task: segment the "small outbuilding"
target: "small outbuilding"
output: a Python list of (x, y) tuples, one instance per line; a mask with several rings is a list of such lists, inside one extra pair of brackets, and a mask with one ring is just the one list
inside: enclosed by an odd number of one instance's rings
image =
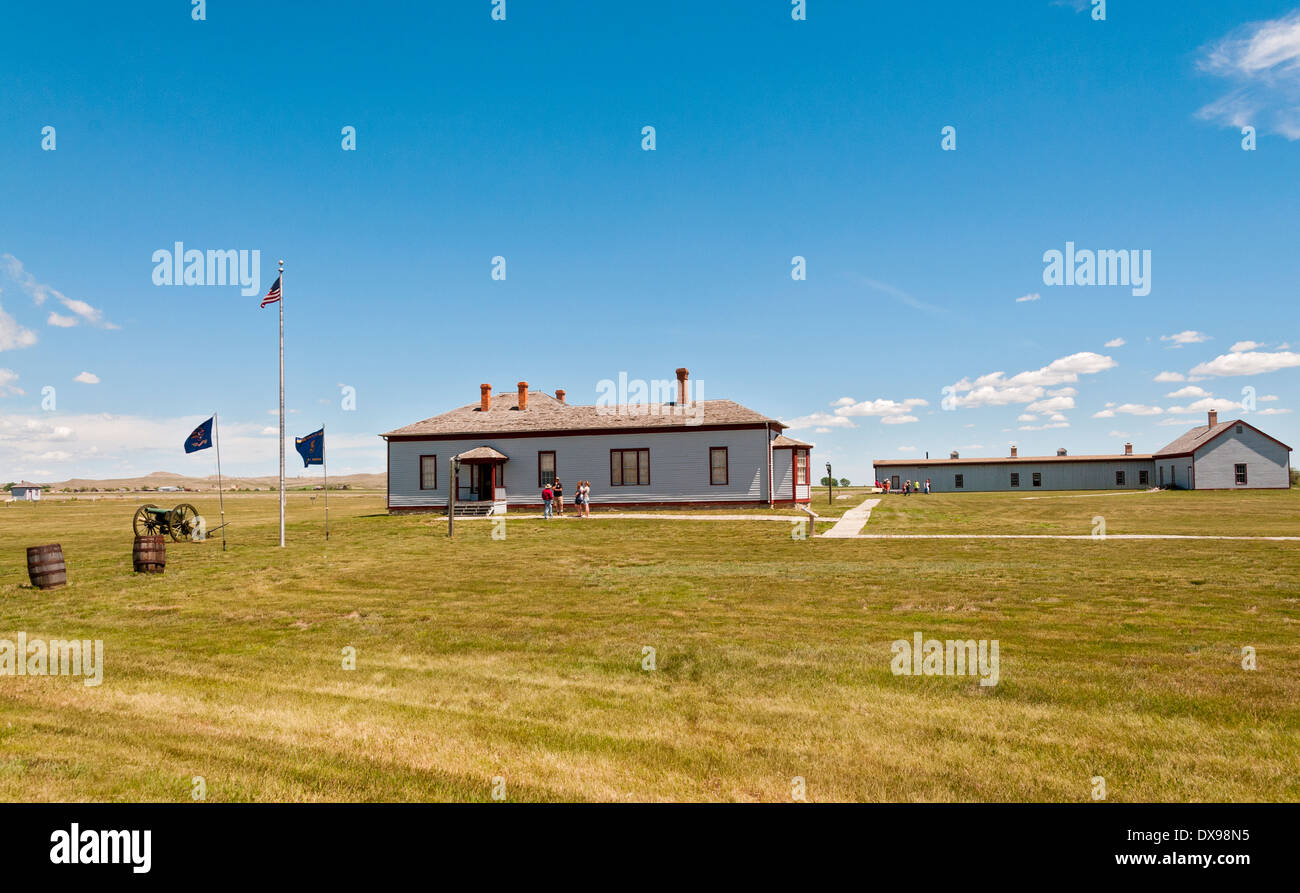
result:
[(41, 497), (42, 485), (25, 481), (21, 481), (12, 485), (11, 490), (11, 496), (14, 500), (31, 501), (39, 501)]

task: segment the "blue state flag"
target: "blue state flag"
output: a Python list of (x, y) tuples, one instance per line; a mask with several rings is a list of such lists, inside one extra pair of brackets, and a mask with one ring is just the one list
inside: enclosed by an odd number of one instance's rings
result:
[(323, 464), (324, 444), (324, 428), (300, 438), (295, 438), (295, 447), (304, 460), (304, 466), (317, 465)]
[(186, 454), (213, 447), (213, 442), (212, 436), (214, 419), (210, 418), (195, 429), (186, 440), (184, 447)]

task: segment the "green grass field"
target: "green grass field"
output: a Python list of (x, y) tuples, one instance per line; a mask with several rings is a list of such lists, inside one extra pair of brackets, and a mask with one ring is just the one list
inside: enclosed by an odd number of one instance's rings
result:
[[(189, 801), (193, 776), (205, 778), (208, 800), (489, 800), (498, 775), (510, 800), (728, 800), (788, 802), (796, 775), (806, 780), (808, 800), (1091, 800), (1093, 776), (1104, 776), (1110, 801), (1300, 800), (1300, 543), (1219, 541), (791, 540), (789, 526), (773, 521), (507, 520), (505, 539), (493, 540), (489, 521), (460, 522), (454, 541), (436, 516), (386, 516), (381, 494), (331, 495), (331, 542), (323, 540), (323, 502), (292, 493), (288, 549), (276, 548), (276, 498), (266, 494), (227, 497), (231, 545), (170, 543), (165, 576), (131, 573), (131, 500), (57, 501), (0, 508), (0, 637), (103, 639), (104, 684), (88, 688), (78, 678), (0, 676), (0, 799)], [(867, 532), (1091, 532), (1093, 515), (1106, 516), (1109, 532), (1300, 533), (1300, 492), (1169, 493), (1035, 500), (1004, 494), (890, 497), (873, 513)], [(983, 688), (971, 676), (894, 676), (889, 643), (917, 631), (929, 637), (1000, 640), (1000, 684)], [(39, 592), (27, 584), (24, 546), (61, 542), (70, 570), (67, 588)], [(215, 499), (168, 493), (189, 500), (215, 519)], [(1257, 649), (1258, 670), (1242, 669), (1242, 646)], [(344, 646), (356, 648), (356, 670), (342, 669)], [(657, 669), (642, 669), (645, 646), (655, 648)]]

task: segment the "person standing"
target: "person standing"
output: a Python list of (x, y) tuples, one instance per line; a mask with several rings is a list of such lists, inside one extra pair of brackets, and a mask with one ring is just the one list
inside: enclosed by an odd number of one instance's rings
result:
[(583, 511), (584, 517), (589, 518), (590, 516), (591, 489), (589, 481), (583, 481)]
[(925, 495), (930, 495), (931, 491), (931, 483), (930, 479), (925, 479), (924, 491)]
[(546, 486), (542, 491), (542, 496), (544, 512), (544, 519), (550, 519), (552, 515), (552, 506), (554, 494), (550, 486)]
[(555, 511), (559, 516), (563, 516), (564, 512), (563, 493), (562, 481), (557, 477), (553, 480), (552, 488), (554, 500)]

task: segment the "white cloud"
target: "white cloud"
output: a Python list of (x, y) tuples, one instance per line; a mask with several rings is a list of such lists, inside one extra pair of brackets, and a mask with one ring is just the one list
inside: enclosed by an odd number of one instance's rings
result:
[(1279, 397), (1276, 395), (1265, 395), (1257, 398), (1258, 402), (1274, 402), (1279, 400)]
[[(162, 418), (112, 414), (60, 414), (53, 420), (50, 413), (38, 412), (26, 415), (0, 413), (0, 469), (33, 469), (41, 462), (45, 477), (103, 477), (141, 474), (161, 470), (205, 476), (214, 472), (215, 458), (211, 450), (188, 455), (181, 450), (186, 436), (208, 415)], [(240, 466), (256, 474), (272, 474), (276, 466), (278, 428), (268, 437), (260, 434), (261, 423), (228, 421), (223, 417), (220, 435), (223, 466), (232, 473), (241, 473)], [(375, 449), (372, 435), (333, 432), (330, 447), (337, 455), (383, 470), (383, 447)], [(286, 438), (289, 455), (293, 455), (292, 433)]]
[(1024, 413), (1017, 417), (1017, 422), (1034, 422), (1038, 420), (1037, 414)]
[(1222, 78), (1232, 85), (1230, 91), (1198, 110), (1197, 117), (1226, 126), (1240, 128), (1248, 125), (1279, 134), (1291, 141), (1300, 139), (1300, 9), (1279, 18), (1248, 23), (1200, 50), (1197, 66), (1203, 71)]
[(835, 407), (841, 407), (852, 406), (857, 402), (854, 398), (846, 396), (847, 397), (842, 397), (833, 402), (831, 405)]
[(19, 325), (15, 319), (0, 306), (0, 351), (26, 347), (36, 343), (37, 338), (34, 332)]
[(1161, 341), (1172, 342), (1172, 346), (1179, 347), (1189, 344), (1201, 343), (1210, 339), (1210, 336), (1202, 332), (1191, 330), (1187, 330), (1170, 335), (1163, 335), (1159, 337)]
[(1009, 378), (1001, 371), (990, 373), (972, 380), (964, 378), (952, 386), (956, 405), (960, 407), (1000, 406), (1021, 403), (1027, 404), (1043, 399), (1049, 387), (1078, 382), (1079, 375), (1094, 374), (1118, 365), (1110, 357), (1090, 352), (1080, 352), (1054, 361), (1039, 369), (1021, 372)]
[(20, 260), (9, 254), (0, 255), (0, 268), (29, 295), (37, 306), (42, 306), (51, 295), (75, 315), (71, 317), (52, 312), (47, 320), (48, 324), (61, 327), (70, 327), (82, 322), (105, 329), (116, 329), (120, 327), (104, 320), (102, 311), (79, 299), (69, 298), (53, 287), (39, 282), (26, 270)]
[(1188, 385), (1184, 387), (1168, 393), (1167, 392), (1166, 397), (1176, 399), (1184, 399), (1194, 397), (1207, 397), (1212, 395), (1209, 392), (1198, 386), (1194, 385)]
[(850, 419), (824, 412), (815, 412), (808, 415), (789, 420), (781, 419), (791, 430), (817, 427), (826, 428), (852, 428), (856, 427)]
[(1069, 422), (1051, 422), (1040, 425), (1024, 425), (1020, 426), (1019, 430), (1026, 431), (1033, 431), (1063, 428), (1069, 428)]
[(1254, 414), (1261, 415), (1278, 415), (1291, 413), (1293, 410), (1286, 408), (1266, 408), (1268, 409), (1259, 410)]
[(22, 395), (24, 392), (14, 384), (19, 378), (18, 374), (10, 369), (4, 368), (0, 368), (0, 396), (15, 395)]
[(1125, 414), (1141, 416), (1161, 415), (1164, 411), (1161, 407), (1130, 403), (1118, 404), (1112, 409), (1107, 409), (1093, 414), (1092, 418), (1112, 418), (1117, 414)]
[(890, 424), (888, 425), (911, 423), (919, 421), (918, 417), (911, 415), (890, 415), (881, 418), (882, 424)]
[(1072, 396), (1054, 396), (1031, 403), (1026, 407), (1026, 411), (1032, 413), (1056, 413), (1062, 410), (1075, 408), (1075, 402)]
[(1104, 346), (1107, 348), (1116, 348), (1124, 346), (1126, 343), (1125, 339), (1121, 337), (1118, 337), (1106, 342)]
[(1031, 302), (1041, 300), (1041, 293), (1031, 293), (1014, 299), (1018, 303)]
[(1288, 351), (1268, 352), (1247, 351), (1217, 356), (1214, 360), (1195, 366), (1190, 372), (1194, 377), (1252, 375), (1275, 371), (1280, 369), (1300, 366), (1300, 354)]
[(96, 384), (100, 383), (99, 377), (93, 373), (87, 371), (83, 371), (74, 378), (74, 381), (89, 384)]
[(927, 400), (919, 398), (908, 398), (901, 401), (895, 401), (891, 399), (879, 399), (845, 403), (845, 397), (835, 402), (837, 407), (834, 411), (835, 416), (846, 417), (882, 417), (882, 421), (889, 417), (907, 415), (913, 408), (930, 405)]
[(1232, 353), (1237, 353), (1255, 350), (1265, 345), (1258, 342), (1248, 340), (1233, 343), (1229, 350)]
[(911, 452), (916, 452), (918, 448), (914, 446), (896, 446), (896, 452), (900, 452), (904, 453)]
[(1182, 382), (1186, 380), (1186, 376), (1181, 373), (1170, 371), (1161, 371), (1153, 380), (1158, 383), (1167, 383)]
[(1167, 411), (1171, 414), (1179, 414), (1202, 413), (1212, 410), (1224, 410), (1241, 409), (1240, 402), (1214, 397), (1207, 397), (1196, 401), (1186, 406), (1170, 406)]

